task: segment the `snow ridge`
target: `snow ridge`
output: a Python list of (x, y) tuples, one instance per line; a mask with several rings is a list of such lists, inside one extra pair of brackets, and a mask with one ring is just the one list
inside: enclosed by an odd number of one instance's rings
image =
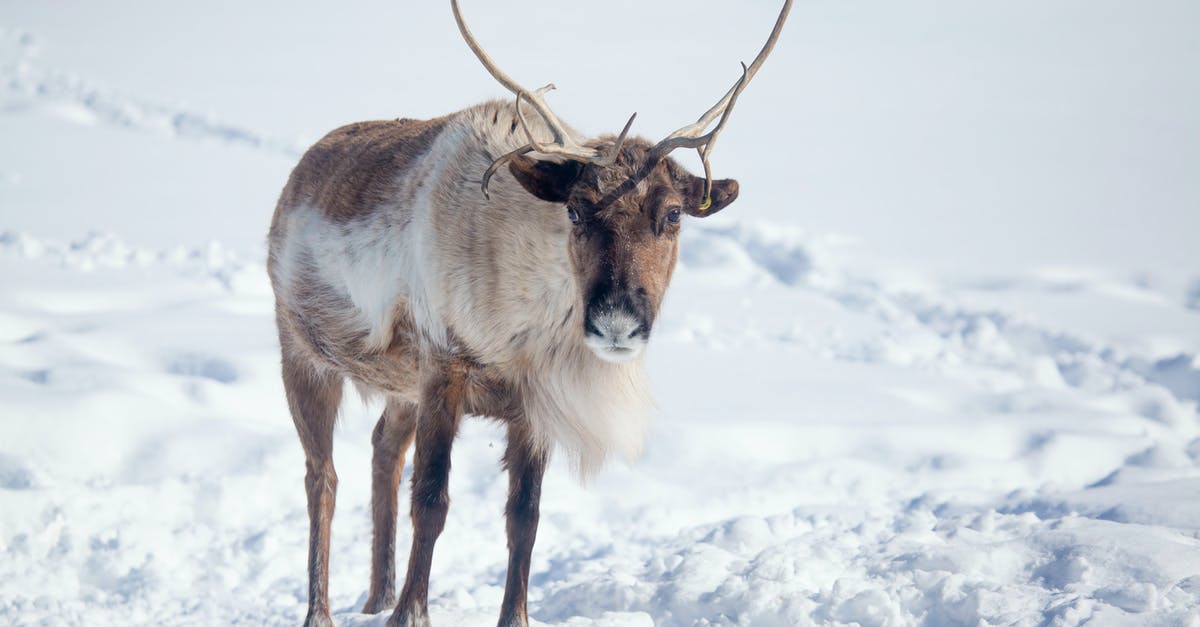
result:
[(178, 105), (172, 106), (123, 95), (74, 73), (57, 69), (41, 67), (37, 59), (38, 43), (33, 34), (17, 29), (0, 29), (0, 112), (13, 113), (29, 109), (40, 110), (72, 123), (87, 125), (100, 124), (173, 138), (213, 140), (296, 158), (307, 148), (307, 143), (299, 139), (286, 140), (232, 124)]

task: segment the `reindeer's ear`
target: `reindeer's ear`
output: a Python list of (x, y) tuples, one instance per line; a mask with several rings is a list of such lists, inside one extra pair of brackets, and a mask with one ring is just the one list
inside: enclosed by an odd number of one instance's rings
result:
[(521, 185), (534, 196), (543, 200), (553, 202), (565, 202), (569, 197), (571, 188), (580, 175), (582, 164), (576, 161), (567, 160), (560, 162), (539, 160), (519, 155), (512, 158), (509, 164), (509, 170)]
[(733, 179), (714, 180), (712, 184), (711, 197), (706, 204), (704, 196), (705, 178), (691, 175), (689, 183), (688, 202), (684, 208), (684, 212), (695, 217), (706, 217), (715, 213), (729, 205), (737, 198), (739, 191), (739, 183)]

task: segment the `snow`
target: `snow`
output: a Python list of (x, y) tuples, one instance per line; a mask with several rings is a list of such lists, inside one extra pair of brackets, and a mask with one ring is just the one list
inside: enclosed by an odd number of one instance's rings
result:
[[(800, 3), (774, 57), (744, 97), (713, 162), (719, 176), (737, 176), (746, 194), (721, 216), (685, 223), (682, 260), (647, 354), (659, 410), (644, 455), (579, 486), (560, 459), (548, 472), (531, 578), (530, 617), (542, 625), (1200, 624), (1200, 276), (1196, 134), (1200, 128), (1195, 5), (1176, 1), (1137, 6), (1107, 2), (991, 5)], [(0, 624), (296, 624), (304, 617), (306, 529), (302, 457), (283, 399), (263, 241), (273, 202), (300, 150), (327, 129), (358, 118), (438, 115), (498, 94), (455, 35), (447, 7), (342, 3), (338, 8), (222, 2), (173, 5), (130, 0), (113, 4), (13, 2), (0, 10)], [(464, 3), (478, 35), (521, 81), (556, 80), (555, 108), (587, 130), (612, 130), (627, 109), (644, 107), (636, 131), (659, 136), (699, 114), (726, 84), (721, 65), (753, 52), (776, 8), (767, 2), (735, 13), (712, 1), (707, 19), (671, 0), (628, 25), (635, 40), (677, 13), (684, 33), (720, 15), (732, 36), (661, 51), (681, 73), (643, 72), (631, 45), (608, 63), (543, 54), (505, 36), (506, 13), (484, 2)], [(503, 433), (487, 421), (470, 420), (455, 445), (449, 520), (434, 558), (430, 614), (438, 625), (494, 625), (505, 575)], [(361, 616), (369, 564), (369, 435), (381, 406), (347, 402), (334, 449), (340, 481), (331, 563), (331, 599), (339, 625), (383, 625), (387, 615)], [(556, 32), (554, 3), (528, 1), (553, 44), (587, 28), (609, 33), (621, 22), (599, 12)], [(445, 59), (443, 65), (409, 62), (415, 49)], [(771, 124), (794, 107), (789, 125)]]

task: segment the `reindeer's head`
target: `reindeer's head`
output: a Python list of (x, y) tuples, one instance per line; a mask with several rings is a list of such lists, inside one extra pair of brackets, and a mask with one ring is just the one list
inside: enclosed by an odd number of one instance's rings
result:
[[(676, 262), (682, 214), (702, 217), (716, 213), (737, 197), (738, 185), (734, 180), (713, 181), (710, 200), (705, 208), (706, 179), (689, 174), (671, 158), (655, 154), (651, 143), (635, 138), (625, 141), (611, 164), (603, 165), (567, 160), (540, 160), (518, 155), (509, 162), (510, 172), (532, 194), (544, 200), (565, 204), (564, 218), (572, 223), (568, 244), (568, 255), (581, 295), (586, 343), (599, 357), (608, 361), (623, 362), (637, 358), (647, 341)], [(606, 146), (609, 151), (615, 147), (609, 139)]]
[[(708, 157), (740, 94), (773, 49), (793, 2), (786, 0), (769, 39), (750, 66), (742, 65), (742, 75), (725, 96), (694, 123), (683, 127), (655, 145), (637, 138), (625, 139), (636, 114), (633, 114), (618, 137), (584, 141), (558, 119), (545, 101), (544, 94), (555, 87), (551, 84), (530, 92), (498, 68), (478, 44), (464, 22), (456, 0), (451, 0), (456, 21), (467, 43), (493, 77), (516, 95), (516, 113), (529, 143), (497, 159), (484, 174), (481, 188), (486, 196), (490, 178), (504, 164), (527, 191), (543, 200), (565, 204), (567, 217), (573, 225), (568, 242), (569, 257), (581, 292), (586, 343), (600, 358), (619, 363), (637, 358), (645, 345), (676, 262), (681, 214), (704, 217), (722, 209), (738, 197), (738, 183), (731, 179), (712, 181)], [(681, 146), (698, 150), (706, 176), (692, 176), (667, 155)], [(537, 140), (521, 110), (526, 102), (538, 113), (553, 136), (551, 143)], [(533, 158), (529, 153), (540, 153), (550, 158)]]

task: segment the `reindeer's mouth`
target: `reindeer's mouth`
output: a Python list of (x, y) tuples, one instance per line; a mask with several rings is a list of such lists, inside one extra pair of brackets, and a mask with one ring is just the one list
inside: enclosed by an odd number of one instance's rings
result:
[(601, 345), (597, 345), (589, 339), (588, 344), (593, 351), (600, 359), (613, 363), (627, 363), (636, 359), (641, 353), (643, 349), (644, 341), (635, 346)]

